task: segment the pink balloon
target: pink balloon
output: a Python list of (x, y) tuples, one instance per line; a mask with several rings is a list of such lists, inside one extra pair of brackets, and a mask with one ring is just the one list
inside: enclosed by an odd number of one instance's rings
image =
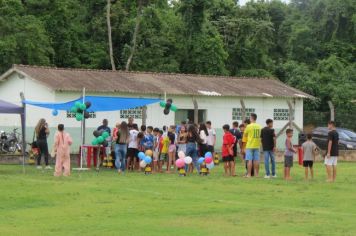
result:
[(209, 164), (213, 161), (212, 157), (206, 157), (205, 159), (205, 163), (208, 164)]
[(181, 168), (185, 166), (185, 164), (184, 159), (177, 159), (176, 162), (176, 166), (179, 168)]

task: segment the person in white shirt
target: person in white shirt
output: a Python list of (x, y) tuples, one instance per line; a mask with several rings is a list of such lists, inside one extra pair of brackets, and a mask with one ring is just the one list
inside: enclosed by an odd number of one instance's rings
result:
[(139, 133), (137, 124), (133, 124), (133, 128), (129, 133), (129, 141), (127, 155), (127, 164), (128, 170), (134, 170), (134, 167), (136, 163), (138, 160), (138, 138), (137, 140), (138, 133)]
[(214, 157), (214, 147), (216, 143), (216, 132), (214, 128), (212, 128), (211, 121), (207, 121), (206, 124), (206, 125), (208, 132), (207, 143), (208, 147), (208, 151), (212, 153)]
[(207, 147), (208, 138), (209, 134), (206, 125), (203, 123), (201, 123), (199, 127), (199, 134), (200, 138), (202, 141), (199, 146), (200, 156), (203, 157), (204, 157), (205, 153), (208, 152), (208, 145)]

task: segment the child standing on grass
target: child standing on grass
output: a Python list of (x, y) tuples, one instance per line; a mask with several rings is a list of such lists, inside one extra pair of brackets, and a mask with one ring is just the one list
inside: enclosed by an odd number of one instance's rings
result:
[(159, 130), (158, 128), (154, 128), (153, 133), (154, 138), (153, 149), (153, 172), (154, 172), (158, 171), (158, 167), (159, 153)]
[(56, 160), (55, 171), (54, 175), (57, 176), (61, 176), (63, 172), (63, 176), (69, 176), (70, 174), (70, 146), (72, 143), (72, 139), (69, 134), (64, 131), (64, 125), (59, 123), (58, 127), (58, 131), (55, 135), (54, 142), (54, 151), (56, 154)]
[(222, 153), (222, 157), (224, 164), (225, 176), (235, 176), (235, 171), (234, 152), (234, 148), (236, 137), (235, 137), (231, 134), (229, 125), (225, 124), (223, 127), (224, 134), (223, 139)]
[(169, 140), (168, 155), (167, 168), (166, 172), (169, 173), (170, 173), (171, 169), (171, 165), (175, 166), (175, 162), (176, 146), (176, 141), (175, 128), (174, 126), (170, 126), (168, 130), (167, 136)]
[(305, 179), (308, 180), (308, 169), (310, 169), (310, 175), (312, 180), (313, 178), (313, 163), (315, 160), (316, 151), (317, 147), (315, 143), (312, 140), (312, 136), (309, 132), (309, 134), (307, 134), (307, 141), (302, 144), (303, 152), (303, 166), (305, 169)]
[(164, 163), (164, 161), (168, 161), (168, 153), (169, 145), (170, 141), (168, 137), (163, 135), (164, 134), (162, 130), (160, 130), (159, 133), (159, 153), (158, 170), (159, 172), (163, 172), (162, 169), (162, 167)]
[(132, 128), (129, 132), (129, 141), (127, 153), (127, 169), (130, 170), (130, 169), (133, 171), (137, 161), (139, 161), (136, 159), (138, 152), (138, 142), (137, 138), (139, 131), (138, 133), (138, 128), (137, 124), (133, 124), (132, 127)]
[[(137, 136), (138, 148), (137, 154), (140, 152), (145, 152), (144, 143), (143, 145), (145, 134), (145, 133), (141, 131), (142, 132), (139, 132)], [(137, 171), (141, 171), (140, 162), (139, 157), (138, 159), (138, 155), (137, 155), (135, 159), (136, 161), (135, 168)]]
[(148, 126), (147, 129), (146, 134), (144, 136), (143, 143), (144, 149), (145, 151), (149, 150), (153, 151), (154, 141), (154, 135), (152, 134), (153, 130), (153, 127), (152, 126)]
[(296, 151), (293, 147), (292, 140), (293, 134), (293, 130), (291, 129), (287, 129), (286, 131), (286, 135), (287, 137), (285, 143), (285, 150), (284, 169), (284, 179), (287, 180), (291, 180), (290, 171), (293, 166), (293, 157), (296, 152)]
[(185, 124), (184, 126), (183, 124), (180, 128), (180, 129), (177, 142), (178, 144), (178, 152), (183, 151), (185, 154), (186, 152), (187, 136), (187, 132)]

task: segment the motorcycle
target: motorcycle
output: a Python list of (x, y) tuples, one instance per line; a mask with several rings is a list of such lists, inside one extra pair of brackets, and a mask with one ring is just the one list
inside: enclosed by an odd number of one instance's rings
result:
[(0, 153), (8, 153), (12, 154), (16, 152), (17, 151), (21, 152), (22, 150), (22, 140), (19, 133), (17, 132), (18, 128), (15, 128), (12, 133), (7, 133), (3, 131), (0, 131)]

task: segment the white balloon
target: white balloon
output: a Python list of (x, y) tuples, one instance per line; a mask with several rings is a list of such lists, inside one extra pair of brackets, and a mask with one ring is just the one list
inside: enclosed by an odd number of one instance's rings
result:
[(178, 153), (178, 157), (181, 159), (184, 159), (185, 157), (185, 153), (183, 151), (179, 151)]
[(214, 167), (214, 162), (210, 162), (212, 163), (206, 165), (207, 168), (209, 169), (213, 169)]
[(192, 158), (190, 156), (186, 156), (184, 159), (185, 163), (189, 165), (190, 164), (192, 163)]
[(140, 163), (140, 167), (143, 168), (145, 168), (147, 164), (143, 159)]

